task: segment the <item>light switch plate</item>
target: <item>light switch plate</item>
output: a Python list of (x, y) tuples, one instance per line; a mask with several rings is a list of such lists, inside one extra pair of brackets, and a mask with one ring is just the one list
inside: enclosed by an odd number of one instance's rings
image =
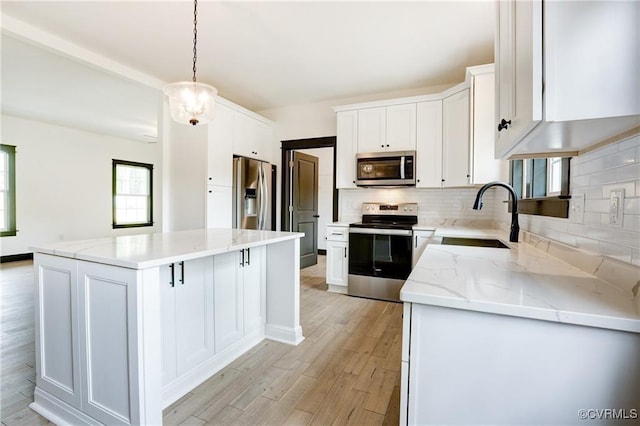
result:
[(624, 189), (623, 188), (614, 190), (610, 191), (609, 216), (609, 224), (618, 227), (622, 227), (623, 216), (624, 198)]
[(572, 194), (570, 201), (570, 209), (569, 216), (572, 223), (584, 223), (585, 193), (583, 193), (581, 194)]

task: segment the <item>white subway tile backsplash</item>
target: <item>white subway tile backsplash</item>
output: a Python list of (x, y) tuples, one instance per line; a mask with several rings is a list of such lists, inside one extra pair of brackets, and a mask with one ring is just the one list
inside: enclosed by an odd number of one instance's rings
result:
[(623, 208), (623, 212), (625, 216), (628, 215), (640, 215), (640, 197), (627, 197), (625, 196)]
[(624, 189), (625, 193), (625, 197), (633, 197), (635, 194), (635, 182), (631, 181), (632, 182), (621, 182), (602, 186), (602, 198), (609, 200), (611, 191), (622, 189)]
[(640, 137), (636, 136), (627, 139), (616, 144), (617, 147), (619, 151), (623, 151), (632, 148), (637, 147), (635, 148), (640, 147)]
[(621, 182), (638, 180), (640, 177), (640, 164), (636, 164), (628, 165), (616, 169), (617, 171), (617, 182)]
[(615, 154), (607, 156), (602, 159), (602, 166), (604, 169), (608, 169), (625, 166), (627, 165), (636, 163), (636, 152), (635, 148), (619, 152)]
[(604, 213), (609, 211), (609, 200), (601, 199), (587, 199), (585, 202), (585, 212), (589, 212)]
[[(525, 215), (520, 216), (521, 229), (558, 243), (558, 247), (577, 248), (581, 254), (568, 256), (577, 261), (583, 256), (603, 257), (613, 259), (611, 264), (624, 264), (640, 266), (640, 134), (625, 140), (573, 158), (571, 162), (571, 192), (585, 194), (584, 223), (576, 223), (568, 219), (553, 218)], [(609, 224), (610, 191), (624, 188), (625, 196), (623, 208), (623, 228)], [(510, 221), (509, 216), (505, 214), (496, 197), (495, 220), (503, 226)], [(558, 254), (565, 251), (559, 249)]]

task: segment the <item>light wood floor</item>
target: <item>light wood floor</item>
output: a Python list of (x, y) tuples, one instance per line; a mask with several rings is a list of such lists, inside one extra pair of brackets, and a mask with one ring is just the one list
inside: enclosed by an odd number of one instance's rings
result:
[[(305, 339), (298, 347), (265, 340), (172, 405), (164, 411), (164, 424), (261, 425), (341, 425), (345, 424), (364, 425), (398, 424), (402, 311), (402, 304), (355, 298), (326, 292), (324, 256), (319, 256), (319, 264), (301, 271), (301, 323)], [(2, 266), (1, 322), (2, 326), (2, 423), (7, 425), (20, 424), (45, 424), (45, 420), (26, 407), (32, 401), (34, 381), (33, 304), (33, 278), (31, 262), (21, 262), (10, 267)]]

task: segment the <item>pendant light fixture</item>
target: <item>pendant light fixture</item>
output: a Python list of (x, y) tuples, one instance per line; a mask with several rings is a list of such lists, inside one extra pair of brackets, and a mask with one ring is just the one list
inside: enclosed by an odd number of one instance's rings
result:
[(198, 1), (194, 0), (194, 17), (193, 22), (194, 26), (193, 51), (193, 76), (191, 82), (185, 81), (167, 84), (163, 89), (164, 94), (168, 97), (169, 101), (171, 115), (174, 120), (180, 123), (193, 125), (209, 123), (213, 118), (215, 106), (215, 98), (217, 94), (217, 90), (213, 87), (207, 84), (196, 82), (197, 43), (197, 9)]

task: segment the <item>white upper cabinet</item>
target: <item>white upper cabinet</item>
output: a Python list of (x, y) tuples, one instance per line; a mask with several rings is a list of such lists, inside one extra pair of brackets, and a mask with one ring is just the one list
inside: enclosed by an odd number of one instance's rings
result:
[(337, 132), (336, 155), (336, 187), (342, 189), (347, 188), (357, 188), (355, 181), (356, 174), (355, 159), (358, 129), (358, 111), (346, 111), (337, 113)]
[(232, 163), (234, 139), (234, 112), (230, 107), (217, 103), (216, 108), (215, 119), (208, 126), (208, 170), (207, 185), (232, 186)]
[(272, 130), (269, 124), (241, 112), (236, 112), (234, 122), (235, 136), (233, 146), (233, 152), (238, 155), (262, 160), (272, 162)]
[(416, 149), (416, 103), (409, 103), (411, 104), (397, 105), (386, 107), (386, 137), (385, 150), (390, 151), (412, 151)]
[(428, 188), (441, 187), (442, 181), (442, 100), (435, 100), (433, 101), (421, 102), (417, 104), (417, 128), (416, 151), (416, 187)]
[(382, 107), (362, 109), (358, 111), (358, 153), (367, 153), (387, 151), (407, 151), (416, 149), (416, 103), (405, 104)]
[(445, 187), (469, 186), (469, 89), (467, 88), (447, 97), (443, 101), (443, 127), (442, 186)]
[(640, 124), (640, 97), (637, 92), (640, 85), (640, 38), (638, 32), (638, 17), (640, 13), (640, 2), (613, 2), (609, 1), (567, 2), (534, 0), (524, 1), (504, 1), (498, 3), (498, 21), (496, 39), (496, 131), (501, 123), (496, 142), (496, 155), (505, 159), (517, 154), (552, 153), (564, 153), (573, 154), (634, 128)]
[(381, 107), (377, 108), (368, 108), (357, 111), (357, 153), (368, 153), (385, 151), (386, 139), (386, 107)]
[(500, 180), (500, 160), (495, 160), (495, 144), (496, 140), (495, 117), (495, 80), (493, 64), (467, 68), (468, 78), (470, 85), (470, 126), (470, 184), (483, 184), (493, 181)]

